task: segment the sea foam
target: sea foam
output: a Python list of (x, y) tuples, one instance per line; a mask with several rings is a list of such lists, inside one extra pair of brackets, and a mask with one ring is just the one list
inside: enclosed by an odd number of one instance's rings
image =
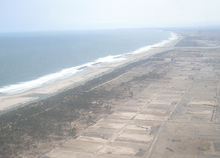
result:
[(171, 35), (169, 39), (165, 40), (162, 41), (153, 45), (149, 45), (144, 47), (142, 47), (139, 49), (135, 51), (128, 53), (126, 54), (137, 54), (142, 53), (148, 51), (153, 48), (156, 47), (161, 47), (170, 42), (177, 39), (178, 38), (177, 34), (176, 34), (172, 32), (171, 31)]

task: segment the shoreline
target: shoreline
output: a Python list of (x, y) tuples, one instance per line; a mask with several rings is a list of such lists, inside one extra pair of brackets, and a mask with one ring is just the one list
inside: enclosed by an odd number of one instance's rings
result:
[(136, 54), (130, 54), (126, 55), (127, 59), (119, 62), (108, 63), (104, 63), (97, 67), (96, 66), (92, 67), (87, 67), (82, 71), (84, 72), (79, 72), (79, 74), (75, 74), (67, 78), (59, 80), (54, 83), (29, 90), (18, 94), (8, 95), (4, 95), (0, 96), (0, 114), (26, 105), (32, 102), (39, 100), (45, 99), (49, 97), (63, 92), (69, 89), (71, 89), (86, 82), (113, 71), (117, 69), (138, 61), (163, 52), (167, 50), (172, 48), (179, 40), (181, 36), (177, 36), (177, 38), (170, 41), (160, 47), (155, 47), (149, 50), (142, 53)]

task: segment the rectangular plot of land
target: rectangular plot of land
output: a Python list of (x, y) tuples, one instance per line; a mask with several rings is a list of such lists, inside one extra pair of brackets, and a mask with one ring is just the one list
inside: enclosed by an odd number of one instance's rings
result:
[(198, 105), (200, 104), (194, 105), (188, 105), (186, 102), (186, 106), (184, 103), (184, 106), (178, 106), (174, 112), (172, 116), (172, 120), (178, 121), (191, 122), (210, 122), (212, 121), (213, 111), (214, 107), (213, 106), (205, 105)]
[(44, 157), (49, 158), (85, 158), (92, 157), (93, 153), (79, 152), (67, 150), (58, 149), (60, 150), (54, 150), (44, 156)]
[(138, 120), (153, 121), (166, 121), (169, 117), (169, 115), (167, 114), (156, 114), (150, 113), (152, 114), (139, 114), (133, 119)]
[(142, 112), (145, 113), (143, 112), (158, 113), (163, 113), (170, 114), (170, 113), (176, 105), (178, 103), (174, 101), (175, 102), (173, 102), (170, 104), (150, 104), (145, 108), (144, 108)]
[(160, 100), (155, 98), (154, 100), (149, 103), (152, 104), (165, 104), (169, 105), (174, 101), (172, 100)]
[[(215, 132), (213, 128), (211, 128), (211, 130), (209, 125), (206, 126), (198, 124), (192, 124), (174, 123), (176, 124), (167, 123), (165, 127), (162, 131), (159, 136), (160, 139), (157, 140), (157, 142), (152, 151), (152, 155), (156, 156), (157, 155), (166, 155), (172, 157), (177, 157), (177, 155), (183, 155), (181, 156), (190, 155), (213, 155), (213, 150), (212, 143), (215, 139), (215, 142), (219, 142), (220, 138), (219, 136), (213, 137), (214, 132)], [(205, 134), (206, 132), (206, 135), (202, 135)]]
[(101, 128), (110, 128), (116, 130), (120, 129), (124, 126), (126, 125), (127, 121), (128, 120), (120, 119), (114, 119), (114, 118), (112, 119), (108, 117), (106, 118), (105, 118), (96, 124), (95, 126), (97, 126)]
[(93, 126), (92, 126), (88, 128), (82, 133), (95, 132), (97, 132), (109, 134), (114, 133), (118, 131), (118, 129), (107, 127)]
[(76, 139), (72, 139), (68, 141), (62, 146), (58, 149), (56, 151), (56, 149), (51, 152), (45, 156), (54, 157), (65, 158), (69, 158), (90, 157), (106, 143), (107, 141), (103, 139), (98, 138), (94, 138), (90, 137), (81, 136)]
[(148, 135), (138, 134), (134, 134), (122, 133), (124, 134), (120, 134), (120, 136), (119, 136), (114, 140), (117, 141), (123, 142), (136, 143), (147, 144), (151, 143), (154, 137), (155, 136)]
[(167, 122), (165, 126), (164, 127), (162, 132), (166, 133), (170, 133), (178, 135), (187, 136), (196, 137), (197, 139), (200, 135), (201, 137), (202, 138), (210, 138), (208, 137), (213, 136), (212, 138), (216, 137), (220, 138), (220, 125), (216, 124), (210, 124), (192, 123), (187, 123)]
[(121, 155), (113, 154), (109, 152), (110, 153), (105, 154), (107, 153), (101, 153), (96, 156), (96, 158), (138, 158), (136, 156), (132, 156), (128, 155), (129, 156), (125, 155)]
[(128, 106), (130, 107), (126, 106), (122, 107), (118, 109), (117, 110), (117, 111), (124, 112), (136, 112), (140, 109), (136, 107), (132, 107), (132, 105)]
[(113, 141), (115, 142), (111, 142), (102, 150), (101, 150), (97, 157), (104, 154), (108, 154), (108, 156), (112, 156), (114, 155), (116, 157), (125, 156), (129, 156), (133, 157), (133, 156), (137, 157), (141, 157), (148, 151), (149, 145), (144, 144), (134, 143), (127, 142)]
[(137, 114), (134, 112), (122, 112), (118, 111), (120, 112), (116, 112), (108, 116), (108, 118), (121, 119), (128, 120), (135, 116)]

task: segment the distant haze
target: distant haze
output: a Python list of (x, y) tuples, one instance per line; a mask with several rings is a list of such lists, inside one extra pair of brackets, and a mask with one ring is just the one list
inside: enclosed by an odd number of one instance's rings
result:
[(0, 0), (0, 32), (38, 31), (49, 31), (64, 30), (99, 29), (131, 28), (167, 27), (186, 27), (209, 26), (215, 26), (220, 25), (220, 0), (142, 0)]

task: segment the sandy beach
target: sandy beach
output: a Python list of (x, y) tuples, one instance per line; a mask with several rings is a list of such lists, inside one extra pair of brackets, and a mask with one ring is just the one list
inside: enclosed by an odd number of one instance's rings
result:
[(95, 77), (111, 71), (117, 68), (135, 61), (145, 58), (149, 57), (156, 54), (167, 50), (171, 48), (179, 39), (175, 39), (161, 47), (155, 47), (145, 52), (137, 54), (131, 54), (126, 57), (130, 60), (126, 60), (119, 62), (104, 64), (97, 66), (86, 68), (87, 70), (84, 72), (72, 77), (67, 78), (53, 84), (45, 86), (31, 90), (18, 94), (12, 95), (6, 95), (0, 96), (0, 111), (4, 111), (13, 108), (17, 107), (34, 100), (39, 99), (38, 95), (52, 95), (69, 88), (78, 85), (83, 82)]

